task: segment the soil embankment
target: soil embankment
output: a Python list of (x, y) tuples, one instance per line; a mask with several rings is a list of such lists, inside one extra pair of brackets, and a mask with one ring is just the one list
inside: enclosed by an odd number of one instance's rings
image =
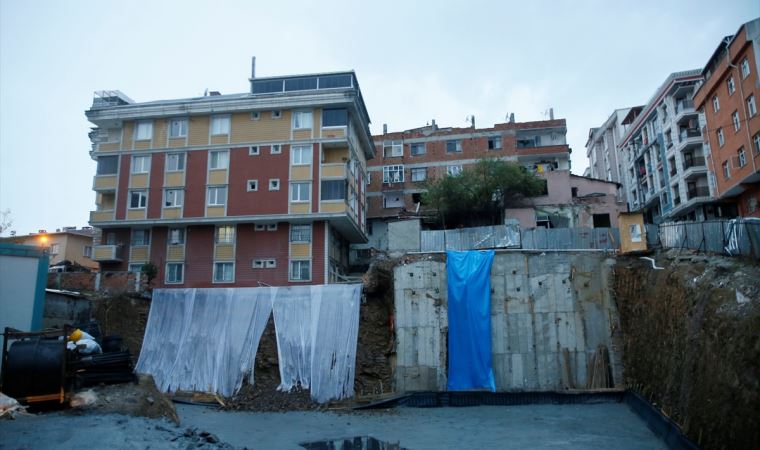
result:
[(658, 266), (664, 266), (663, 270), (653, 270), (651, 263), (634, 257), (619, 257), (615, 270), (615, 293), (623, 330), (625, 379), (628, 387), (641, 393), (681, 426), (685, 434), (701, 447), (707, 449), (756, 448), (760, 439), (760, 267), (755, 261), (690, 254), (678, 255), (673, 251), (655, 256)]

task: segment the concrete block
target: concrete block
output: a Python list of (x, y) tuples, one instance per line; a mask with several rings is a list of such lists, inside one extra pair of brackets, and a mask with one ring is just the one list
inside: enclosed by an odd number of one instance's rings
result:
[(419, 219), (414, 219), (388, 223), (388, 247), (390, 252), (420, 251), (420, 236), (421, 228)]

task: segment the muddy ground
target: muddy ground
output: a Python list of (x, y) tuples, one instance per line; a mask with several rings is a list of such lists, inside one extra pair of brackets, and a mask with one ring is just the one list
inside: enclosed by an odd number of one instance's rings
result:
[(615, 278), (616, 301), (620, 311), (624, 343), (624, 362), (626, 383), (628, 387), (641, 393), (679, 424), (691, 440), (706, 449), (757, 448), (760, 438), (760, 267), (756, 261), (672, 251), (653, 256), (662, 270), (653, 269), (651, 263), (634, 257), (621, 257), (616, 265)]

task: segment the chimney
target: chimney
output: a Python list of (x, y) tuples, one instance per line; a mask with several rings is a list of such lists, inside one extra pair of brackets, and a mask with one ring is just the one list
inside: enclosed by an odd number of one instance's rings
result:
[(514, 113), (510, 113), (509, 118), (509, 123), (515, 123), (515, 118)]
[(431, 123), (431, 127), (434, 132), (437, 128), (436, 124), (435, 119), (432, 119)]
[(549, 108), (549, 112), (550, 120), (554, 120), (554, 115), (553, 108)]
[(470, 116), (471, 126), (474, 130), (475, 128), (475, 119), (474, 115), (472, 115)]
[(383, 124), (383, 134), (387, 134), (387, 124)]
[(255, 79), (255, 74), (256, 58), (257, 57), (253, 56), (251, 62), (251, 79)]

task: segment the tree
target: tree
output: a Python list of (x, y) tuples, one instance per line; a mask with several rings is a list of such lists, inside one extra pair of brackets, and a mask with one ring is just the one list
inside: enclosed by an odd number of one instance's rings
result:
[(6, 231), (12, 226), (13, 222), (11, 215), (11, 209), (7, 209), (0, 212), (0, 235)]
[(523, 198), (540, 195), (546, 190), (546, 181), (530, 173), (523, 167), (513, 163), (495, 159), (483, 159), (471, 167), (466, 169), (459, 175), (433, 179), (429, 179), (426, 183), (427, 192), (423, 194), (422, 201), (437, 211), (444, 228), (448, 225), (467, 225), (471, 226), (501, 224), (503, 217), (504, 209)]
[(153, 263), (149, 262), (142, 266), (141, 271), (142, 275), (145, 276), (147, 286), (150, 286), (153, 280), (158, 274), (158, 269)]

